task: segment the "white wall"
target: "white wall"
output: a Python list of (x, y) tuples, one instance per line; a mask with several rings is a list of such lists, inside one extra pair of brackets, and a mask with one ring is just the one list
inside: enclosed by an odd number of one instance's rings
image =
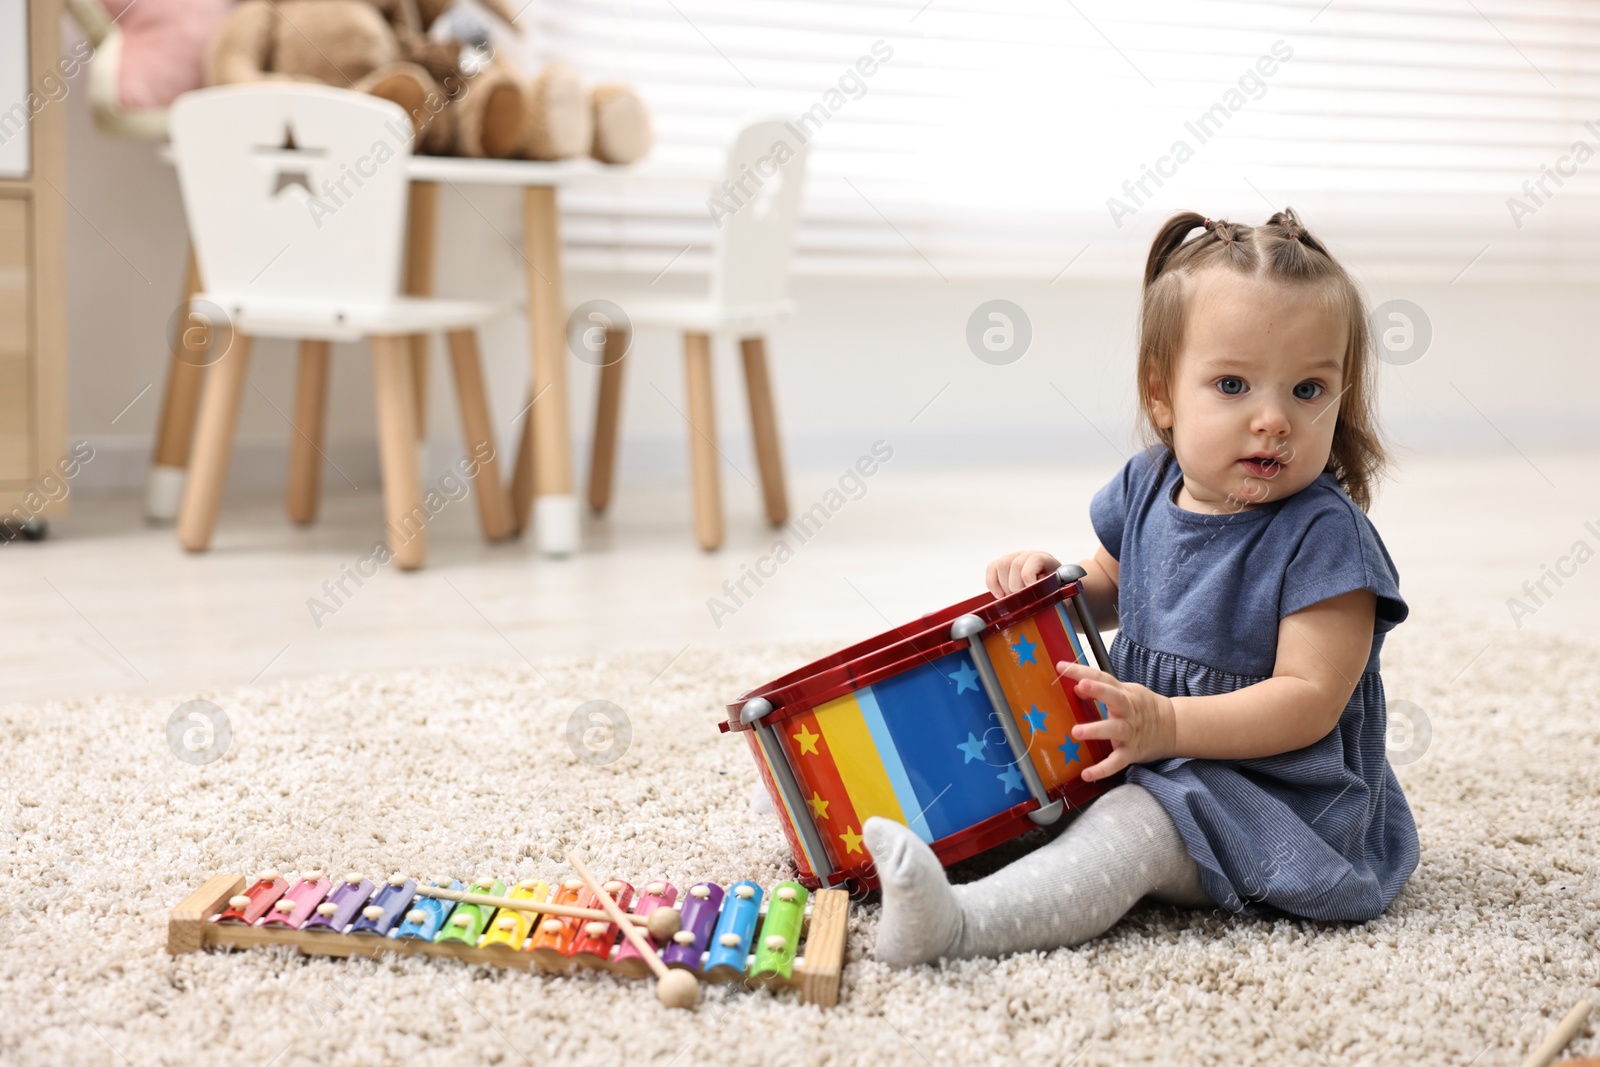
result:
[[(1074, 281), (1070, 270), (1059, 281), (943, 282), (937, 276), (889, 281), (802, 279), (796, 284), (803, 316), (770, 340), (788, 459), (797, 467), (843, 465), (878, 436), (893, 436), (910, 462), (995, 461), (1053, 455), (1105, 462), (1127, 444), (1134, 399), (1132, 369), (1136, 282)], [(173, 173), (149, 145), (111, 140), (94, 129), (81, 80), (63, 104), (68, 109), (70, 432), (95, 444), (98, 457), (81, 475), (81, 490), (141, 487), (167, 369), (164, 330), (176, 303), (187, 239)], [(1475, 284), (1470, 270), (1457, 281), (1400, 284), (1363, 274), (1373, 302), (1400, 296), (1422, 305), (1433, 321), (1434, 341), (1428, 354), (1410, 367), (1383, 367), (1381, 411), (1394, 441), (1403, 447), (1509, 449), (1600, 443), (1600, 378), (1592, 338), (1593, 285)], [(510, 243), (521, 231), (517, 200), (507, 189), (443, 188), (441, 293), (516, 300), (521, 290), (521, 260)], [(623, 413), (622, 478), (684, 477), (686, 447), (679, 348), (669, 335), (640, 335), (630, 367)], [(292, 349), (283, 342), (259, 344), (241, 423), (234, 484), (281, 484), (292, 392)], [(375, 474), (369, 362), (359, 347), (337, 349), (329, 426), (330, 456), (358, 482)], [(1014, 300), (1031, 316), (1035, 338), (1025, 358), (1005, 368), (980, 363), (965, 347), (965, 321), (979, 303), (995, 296)], [(509, 444), (511, 418), (524, 404), (528, 364), (524, 326), (516, 316), (489, 329), (483, 339), (498, 425)], [(717, 353), (718, 402), (729, 460), (754, 477), (747, 450), (742, 378), (731, 345)], [(646, 278), (571, 277), (567, 284), (571, 301), (606, 295), (621, 304), (705, 284), (669, 271), (653, 288)], [(453, 399), (441, 359), (435, 361), (433, 457), (437, 465), (455, 451)], [(573, 362), (570, 377), (574, 437), (585, 448), (597, 371)]]

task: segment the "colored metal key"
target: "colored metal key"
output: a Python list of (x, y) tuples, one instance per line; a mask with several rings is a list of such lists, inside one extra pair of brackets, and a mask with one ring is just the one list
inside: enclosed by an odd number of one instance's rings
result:
[(358, 874), (349, 874), (333, 888), (324, 901), (317, 905), (315, 911), (302, 926), (302, 930), (341, 933), (346, 931), (355, 920), (359, 911), (372, 896), (375, 884)]
[(299, 881), (290, 886), (263, 916), (255, 922), (256, 927), (286, 926), (292, 929), (300, 929), (326, 897), (333, 885), (320, 870), (306, 871)]
[(274, 870), (266, 870), (259, 875), (256, 882), (249, 886), (244, 892), (229, 899), (227, 908), (214, 921), (221, 924), (255, 925), (283, 895), (289, 885), (288, 880)]
[[(600, 964), (609, 960), (613, 947), (620, 937), (620, 929), (616, 924), (592, 920), (582, 922), (567, 954), (580, 962)], [(632, 884), (619, 880), (605, 882), (602, 887), (622, 911), (627, 912), (632, 905), (634, 890)], [(579, 906), (597, 908), (601, 906), (599, 900), (585, 888), (580, 898)]]
[[(457, 942), (472, 947), (477, 946), (496, 909), (487, 905), (459, 903), (434, 938), (435, 943)], [(505, 896), (507, 886), (499, 879), (486, 879), (472, 883), (467, 891), (474, 894), (493, 896)]]
[(661, 954), (661, 960), (669, 966), (680, 967), (699, 973), (702, 965), (702, 958), (710, 941), (724, 897), (724, 890), (714, 883), (704, 882), (692, 886), (687, 893), (681, 912), (681, 927), (672, 942)]
[(750, 975), (759, 978), (775, 976), (788, 980), (791, 976), (803, 926), (808, 895), (807, 890), (796, 881), (787, 881), (775, 887), (770, 897), (766, 916), (757, 939), (755, 960), (750, 969)]
[[(671, 908), (677, 899), (678, 891), (671, 883), (658, 880), (647, 883), (638, 897), (634, 913), (637, 926), (645, 927), (651, 914), (662, 908)], [(616, 968), (624, 973), (642, 977), (649, 973), (649, 968), (631, 941), (623, 939), (613, 961)], [(666, 945), (650, 936), (650, 942), (659, 955)]]
[(762, 888), (752, 881), (739, 881), (729, 887), (709, 944), (704, 970), (708, 976), (741, 976), (746, 970), (761, 909)]
[[(387, 936), (397, 939), (415, 939), (434, 941), (455, 907), (454, 901), (417, 894), (404, 916), (404, 921)], [(427, 885), (438, 888), (444, 888), (459, 892), (464, 888), (459, 881), (444, 876), (427, 881)]]
[[(518, 952), (522, 951), (538, 913), (502, 908), (494, 915), (481, 943), (483, 947), (497, 945)], [(506, 895), (508, 899), (523, 900), (538, 903), (549, 901), (551, 890), (547, 882), (535, 879), (528, 879), (517, 883)]]
[(393, 875), (381, 886), (362, 909), (348, 931), (352, 935), (387, 937), (402, 919), (415, 896), (416, 883), (402, 874)]
[[(555, 960), (564, 959), (576, 934), (578, 924), (585, 920), (566, 917), (548, 916), (539, 920), (533, 933), (528, 951), (550, 956)], [(554, 889), (553, 903), (576, 907), (584, 888), (581, 879), (570, 878)]]

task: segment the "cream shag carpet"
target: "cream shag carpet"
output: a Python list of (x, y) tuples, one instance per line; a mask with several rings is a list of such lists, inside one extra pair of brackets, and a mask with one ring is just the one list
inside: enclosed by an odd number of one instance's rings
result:
[[(106, 698), (0, 710), (6, 822), (0, 876), (0, 1061), (19, 1064), (526, 1064), (540, 1067), (687, 1063), (1122, 1064), (1517, 1064), (1581, 995), (1599, 1002), (1600, 680), (1593, 647), (1521, 636), (1493, 642), (1480, 626), (1417, 610), (1385, 651), (1388, 697), (1416, 701), (1432, 720), (1426, 754), (1397, 770), (1421, 827), (1422, 864), (1388, 915), (1362, 926), (1250, 920), (1142, 904), (1106, 937), (1074, 950), (894, 971), (870, 961), (876, 905), (854, 906), (841, 1004), (831, 1011), (799, 1005), (792, 995), (712, 986), (694, 1014), (667, 1012), (647, 984), (594, 974), (566, 979), (435, 960), (349, 961), (304, 958), (282, 949), (166, 956), (166, 912), (212, 872), (261, 869), (565, 876), (559, 857), (581, 845), (604, 877), (778, 881), (787, 857), (775, 824), (747, 807), (755, 769), (744, 745), (713, 730), (723, 700), (833, 648), (818, 646), (687, 652), (652, 682), (671, 654), (538, 663), (536, 669), (430, 670), (379, 676), (339, 676), (208, 695), (230, 715), (233, 737), (225, 756), (201, 768), (177, 760), (165, 727), (177, 702)], [(576, 759), (562, 733), (571, 710), (587, 699), (611, 699), (631, 717), (631, 750), (599, 770)], [(1600, 1054), (1593, 1021), (1565, 1054)]]

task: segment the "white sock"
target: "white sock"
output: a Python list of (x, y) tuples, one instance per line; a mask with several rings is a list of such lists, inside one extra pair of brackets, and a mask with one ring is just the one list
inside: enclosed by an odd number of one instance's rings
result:
[(1199, 883), (1198, 870), (1171, 821), (1154, 797), (1141, 787), (1127, 782), (1097, 799), (1060, 836), (981, 881), (951, 887), (935, 854), (912, 830), (887, 820), (869, 819), (862, 833), (879, 872), (883, 902), (875, 959), (900, 967), (943, 958), (959, 959), (1074, 946), (1105, 932), (1147, 893), (1194, 908), (1212, 905)]
[(953, 956), (961, 935), (962, 913), (937, 857), (917, 834), (904, 825), (879, 817), (870, 817), (863, 826), (863, 840), (873, 860), (882, 888), (882, 910), (874, 952), (875, 959), (896, 966), (907, 966), (947, 956)]

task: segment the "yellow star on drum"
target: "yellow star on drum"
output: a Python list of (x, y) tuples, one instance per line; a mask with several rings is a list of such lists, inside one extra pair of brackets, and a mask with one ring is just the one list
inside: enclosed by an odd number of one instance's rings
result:
[(800, 743), (801, 749), (801, 754), (818, 754), (817, 744), (822, 735), (810, 733), (808, 725), (802, 724), (802, 728), (800, 733), (793, 735), (794, 739)]
[(827, 801), (821, 799), (818, 793), (814, 791), (809, 803), (817, 817), (824, 820), (829, 818), (827, 810), (831, 802)]
[(847, 853), (854, 852), (862, 852), (861, 844), (862, 836), (854, 832), (853, 828), (847, 827), (844, 833), (840, 835), (841, 841), (845, 844)]

